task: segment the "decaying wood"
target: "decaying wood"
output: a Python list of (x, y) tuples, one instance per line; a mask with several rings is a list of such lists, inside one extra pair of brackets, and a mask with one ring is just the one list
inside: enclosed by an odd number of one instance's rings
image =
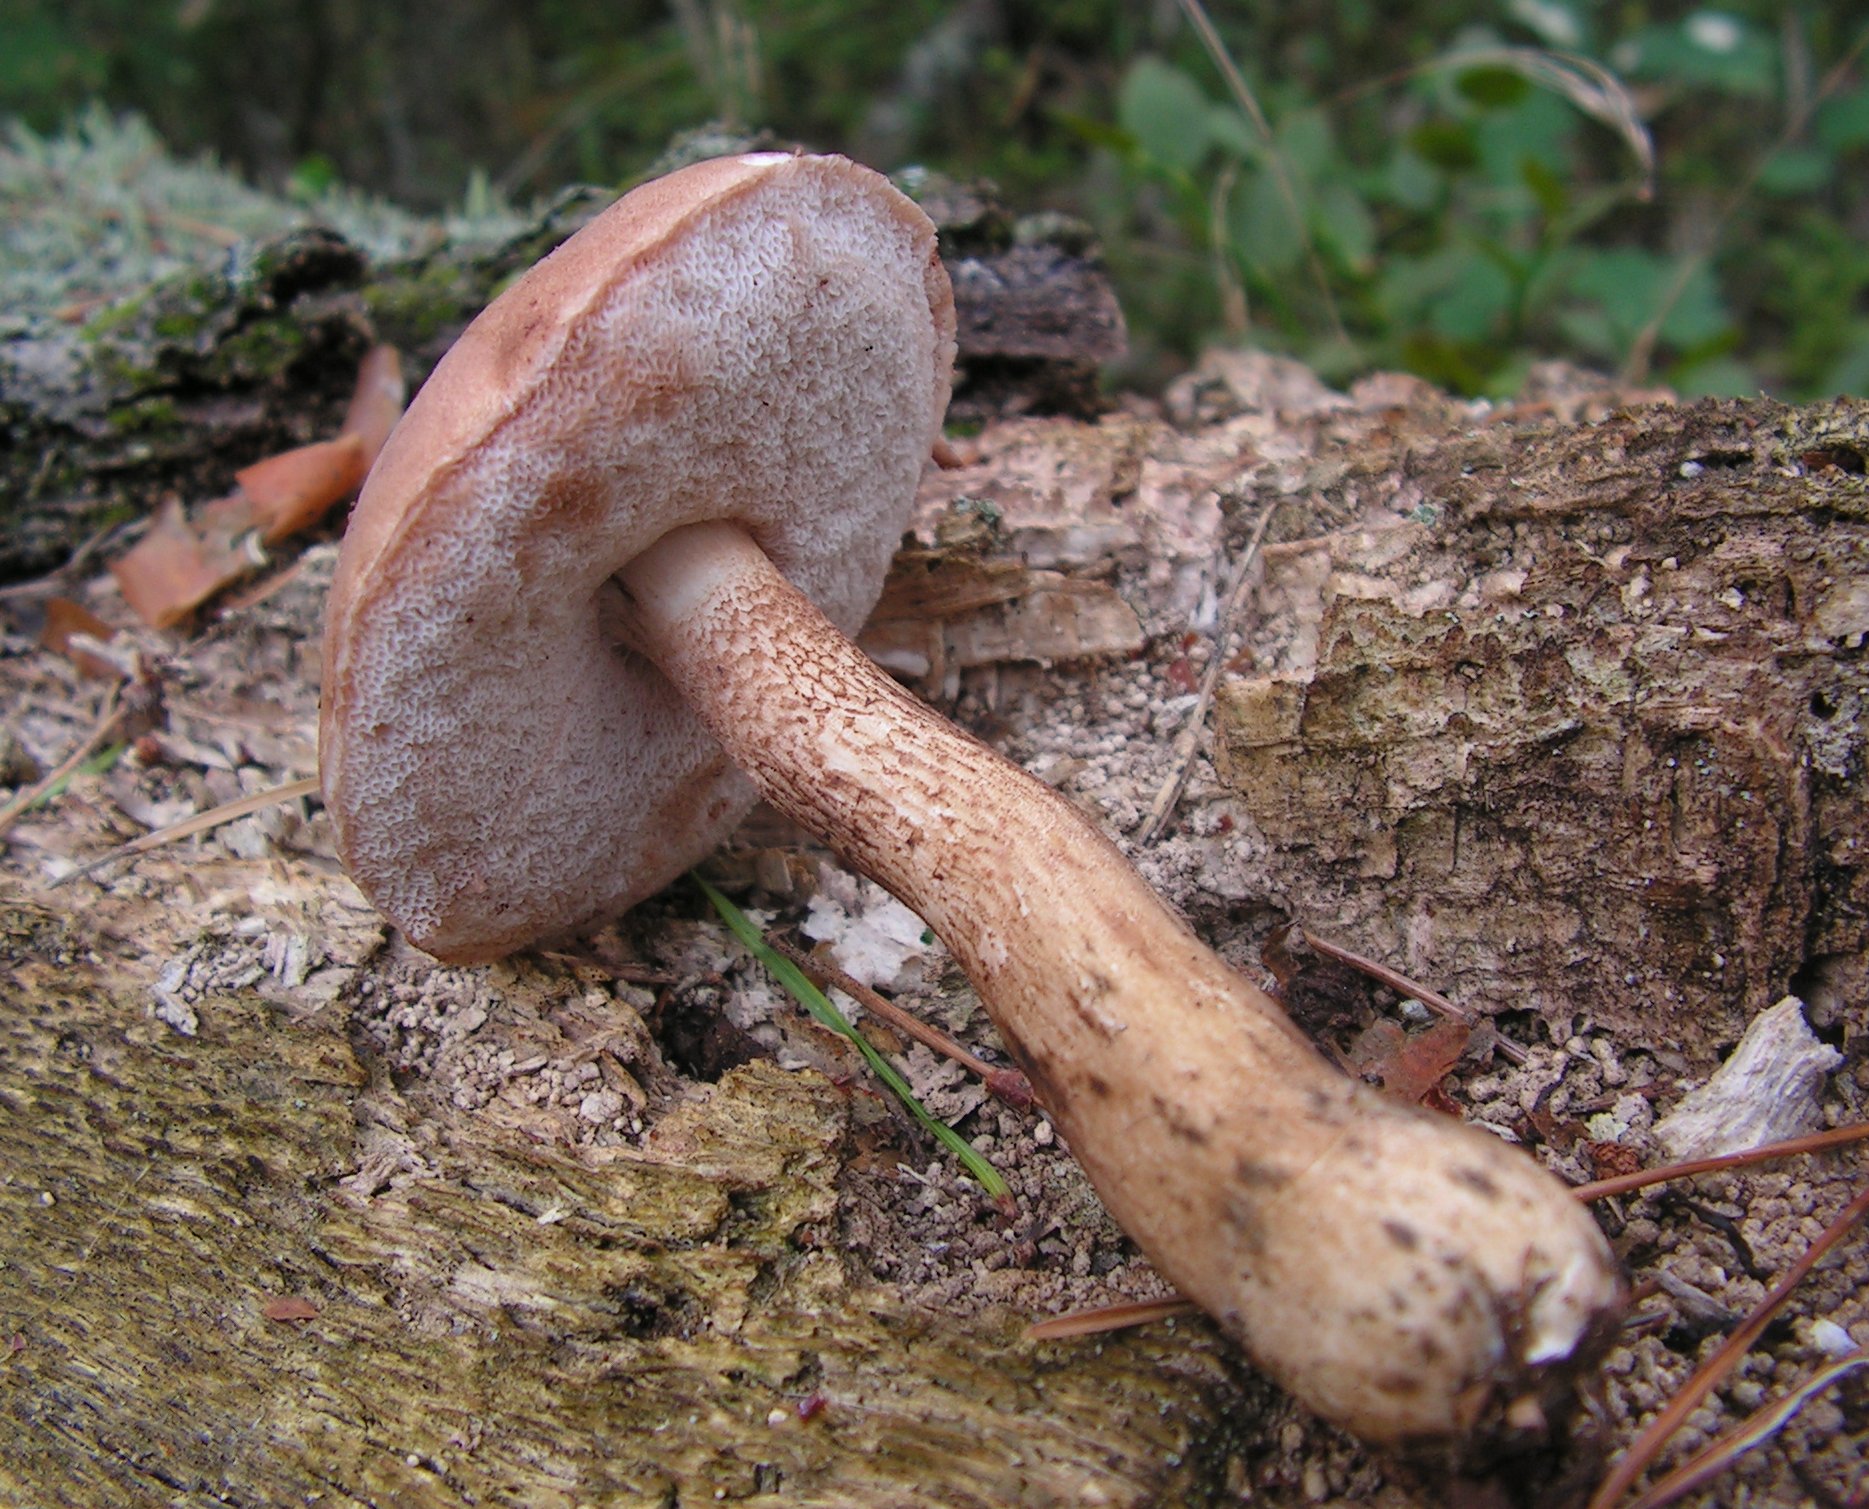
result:
[(1709, 402), (1618, 413), (1587, 427), (1511, 419), (1415, 439), (1396, 467), (1327, 482), (1323, 500), (1342, 522), (1270, 552), (1261, 607), (1298, 625), (1271, 662), (1222, 683), (1215, 734), (1219, 772), (1266, 838), (1268, 879), (1300, 914), (1483, 1007), (1595, 1022), (1625, 1039), (1707, 1055), (1796, 983), (1827, 1021), (1869, 989), (1869, 810), (1861, 800), (1869, 597), (1869, 404), (1845, 401), (1799, 411), (1762, 403)]
[[(775, 1495), (800, 1504), (1150, 1503), (1199, 1499), (1227, 1363), (1214, 1343), (1160, 1335), (1113, 1343), (1093, 1368), (1072, 1367), (1020, 1341), (1016, 1316), (960, 1321), (907, 1310), (885, 1287), (856, 1278), (830, 1244), (849, 1097), (821, 1077), (758, 1065), (732, 1072), (661, 1121), (644, 1150), (600, 1156), (538, 1141), (500, 1107), (466, 1111), (402, 1090), (358, 1057), (346, 1008), (381, 937), (368, 921), (330, 949), (349, 984), (320, 1007), (272, 974), (195, 993), (192, 1032), (149, 1015), (152, 952), (200, 944), (201, 914), (179, 905), (177, 936), (157, 936), (139, 912), (135, 939), (111, 937), (114, 908), (61, 917), (19, 898), (9, 880), (0, 950), (8, 1004), (0, 1016), (0, 1192), (6, 1228), (0, 1298), (8, 1349), (0, 1362), (0, 1498), (12, 1503), (99, 1505), (201, 1497), (257, 1504), (652, 1504)], [(502, 1016), (562, 1053), (561, 1026), (595, 988), (589, 972), (524, 962), (498, 974)], [(198, 877), (209, 887), (265, 889), (267, 865), (225, 862)]]
[(1814, 1132), (1821, 1123), (1821, 1091), (1829, 1073), (1843, 1064), (1843, 1054), (1815, 1037), (1805, 1020), (1803, 1002), (1789, 995), (1753, 1020), (1733, 1052), (1706, 1083), (1691, 1091), (1654, 1129), (1656, 1138), (1676, 1162), (1711, 1157), (1783, 1141)]
[(882, 665), (933, 695), (954, 697), (964, 670), (1013, 661), (1081, 661), (1103, 656), (1135, 654), (1146, 642), (1137, 614), (1110, 585), (1082, 576), (1033, 568), (1008, 553), (983, 554), (943, 537), (934, 548), (909, 547), (897, 553), (880, 602), (861, 636), (862, 647)]
[[(1049, 1135), (1020, 1132), (1032, 1232), (969, 1206), (931, 1281), (877, 1268), (866, 1235), (926, 1160), (837, 1060), (790, 1029), (775, 1068), (769, 1023), (746, 1023), (753, 983), (680, 901), (649, 906), (609, 948), (625, 969), (557, 956), (445, 971), (403, 949), (337, 874), (318, 812), (290, 807), (48, 892), (45, 881), (155, 822), (309, 772), (323, 546), (282, 591), (191, 634), (130, 631), (176, 678), (168, 719), (133, 760), (21, 818), (0, 869), (0, 1499), (81, 1505), (215, 1496), (246, 1503), (569, 1503), (1034, 1504), (1448, 1500), (1296, 1417), (1198, 1324), (1039, 1347), (1021, 1339), (1037, 1282), (1083, 1261), (1064, 1305), (1089, 1303), (1120, 1242), (1069, 1243), (1098, 1219)], [(1869, 632), (1864, 405), (1703, 404), (1623, 410), (1600, 392), (1497, 413), (1388, 377), (1338, 395), (1284, 362), (1223, 356), (1150, 408), (988, 425), (958, 468), (931, 473), (878, 632), (933, 693), (1121, 830), (1146, 815), (1211, 642), (1226, 656), (1215, 712), (1166, 835), (1138, 858), (1181, 909), (1248, 967), (1273, 920), (1292, 920), (1438, 988), (1528, 1050), (1525, 1070), (1467, 1062), (1507, 1131), (1571, 1121), (1572, 1178), (1591, 1138), (1649, 1157), (1639, 1113), (1703, 1077), (1752, 1014), (1794, 988), (1843, 1062), (1822, 1089), (1826, 1115), (1862, 1114), (1865, 1044), (1861, 645)], [(17, 785), (83, 737), (97, 694), (17, 639), (0, 662)], [(1814, 1416), (1769, 1449), (1749, 1492), (1774, 1506), (1861, 1470), (1850, 1430)], [(1734, 1309), (1747, 1278), (1723, 1241), (1627, 1205), (1623, 1242)], [(1760, 1253), (1838, 1203), (1839, 1154), (1768, 1183), (1722, 1183)], [(1605, 1432), (1626, 1440), (1694, 1345), (1633, 1336), (1606, 1382)], [(1869, 1325), (1861, 1254), (1828, 1271), (1799, 1324)], [(673, 1014), (692, 1007), (720, 1037), (712, 1081), (675, 1062)], [(1268, 505), (1273, 519), (1237, 625), (1215, 621), (1231, 568)], [(924, 1007), (982, 1043), (937, 965)], [(1594, 1050), (1641, 1063), (1562, 1100)], [(118, 625), (127, 617), (93, 568), (86, 606)], [(1507, 1486), (1534, 1503), (1562, 1488), (1540, 1469)], [(799, 916), (789, 877), (774, 925)]]
[[(594, 188), (566, 191), (518, 230), (495, 241), (464, 239), (379, 258), (325, 226), (300, 227), (143, 287), (106, 287), (92, 305), (36, 314), (23, 329), (0, 335), (0, 582), (55, 568), (100, 528), (137, 520), (164, 500), (201, 501), (230, 492), (234, 473), (267, 456), (335, 434), (359, 360), (382, 341), (402, 350), (413, 387), (498, 289), (605, 208), (614, 196)], [(1120, 310), (1081, 225), (1031, 221), (1020, 235), (1012, 218), (980, 194), (945, 186), (926, 195), (954, 273), (966, 409), (975, 420), (997, 412), (1095, 412), (1097, 363), (1121, 352), (1124, 334)], [(303, 218), (282, 205), (281, 220)]]

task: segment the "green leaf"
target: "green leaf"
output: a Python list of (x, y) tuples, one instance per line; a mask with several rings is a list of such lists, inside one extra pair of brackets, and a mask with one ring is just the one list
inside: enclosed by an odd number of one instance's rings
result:
[(1263, 155), (1265, 144), (1249, 121), (1234, 107), (1214, 104), (1208, 115), (1207, 121), (1209, 138), (1225, 151), (1244, 159), (1253, 159)]
[(1695, 347), (1720, 339), (1732, 330), (1732, 319), (1710, 266), (1702, 261), (1693, 267), (1662, 323), (1660, 333), (1662, 341), (1678, 348)]
[(1748, 20), (1712, 8), (1700, 10), (1680, 22), (1641, 29), (1618, 46), (1612, 58), (1621, 70), (1637, 77), (1653, 79), (1675, 86), (1696, 86), (1742, 98), (1770, 99), (1777, 86), (1777, 46), (1772, 36)]
[(1278, 148), (1292, 176), (1300, 181), (1315, 182), (1328, 175), (1336, 163), (1337, 153), (1329, 118), (1322, 109), (1311, 108), (1296, 111), (1276, 127), (1275, 134)]
[(1479, 158), (1474, 129), (1469, 123), (1438, 119), (1422, 122), (1410, 131), (1407, 138), (1408, 145), (1420, 160), (1450, 173), (1458, 173), (1470, 170), (1478, 164)]
[(1529, 93), (1531, 85), (1520, 73), (1498, 66), (1483, 66), (1464, 70), (1455, 78), (1455, 87), (1463, 98), (1482, 108), (1501, 108), (1517, 104)]
[(1301, 262), (1307, 245), (1303, 226), (1294, 218), (1282, 188), (1271, 171), (1262, 168), (1252, 173), (1243, 190), (1235, 195), (1229, 217), (1232, 243), (1262, 275), (1276, 275), (1290, 271)]
[(1058, 125), (1089, 146), (1108, 150), (1119, 155), (1126, 155), (1138, 149), (1138, 144), (1132, 134), (1119, 125), (1074, 112), (1059, 110), (1052, 118)]
[(1493, 340), (1512, 305), (1514, 290), (1510, 277), (1498, 264), (1467, 246), (1447, 246), (1418, 258), (1391, 258), (1384, 267), (1379, 290), (1389, 320), (1401, 328), (1426, 328), (1452, 345)]
[(1627, 344), (1627, 338), (1613, 326), (1600, 307), (1585, 305), (1566, 308), (1556, 314), (1556, 323), (1568, 342), (1582, 352), (1606, 361), (1618, 360)]
[(1818, 396), (1833, 396), (1844, 395), (1869, 396), (1869, 320), (1856, 324), (1854, 340), (1827, 371), (1818, 389)]
[(1526, 182), (1527, 164), (1540, 163), (1556, 175), (1576, 172), (1570, 155), (1580, 126), (1576, 113), (1561, 99), (1549, 92), (1537, 91), (1512, 108), (1491, 112), (1477, 123), (1475, 141), (1480, 164), (1493, 184), (1515, 188)]
[(1564, 298), (1569, 289), (1578, 252), (1573, 245), (1559, 244), (1543, 255), (1534, 257), (1527, 269), (1518, 294), (1520, 308), (1526, 318), (1541, 318), (1552, 306)]
[(1212, 142), (1209, 100), (1196, 82), (1185, 73), (1153, 55), (1143, 55), (1130, 68), (1119, 89), (1117, 117), (1120, 125), (1128, 132), (1140, 152), (1153, 163), (1172, 172), (1189, 172), (1199, 165)]
[(1392, 153), (1383, 178), (1383, 188), (1395, 203), (1409, 210), (1424, 211), (1431, 209), (1440, 199), (1443, 181), (1442, 176), (1415, 150), (1403, 144)]
[(1320, 238), (1334, 253), (1341, 264), (1359, 273), (1368, 271), (1374, 262), (1377, 232), (1375, 221), (1362, 197), (1344, 182), (1330, 182), (1319, 190), (1314, 216)]
[(1803, 146), (1788, 146), (1774, 154), (1760, 171), (1758, 182), (1761, 191), (1775, 195), (1800, 196), (1824, 189), (1831, 181), (1836, 162), (1830, 153), (1815, 147)]
[(1849, 92), (1832, 97), (1819, 108), (1812, 125), (1812, 134), (1821, 145), (1834, 151), (1843, 151), (1869, 144), (1869, 81)]
[[(1677, 349), (1697, 346), (1724, 336), (1732, 323), (1710, 269), (1702, 262), (1689, 267), (1684, 278), (1678, 263), (1637, 247), (1581, 253), (1571, 283), (1572, 294), (1597, 307), (1602, 325), (1592, 325), (1587, 319), (1577, 329), (1590, 331), (1597, 354), (1620, 354), (1667, 303), (1659, 333), (1661, 341)], [(1611, 345), (1607, 352), (1595, 343), (1606, 337)]]
[(1474, 353), (1455, 342), (1424, 332), (1409, 335), (1402, 345), (1403, 362), (1407, 369), (1446, 389), (1458, 392), (1474, 393), (1482, 390), (1488, 374), (1485, 366), (1475, 359)]
[(774, 950), (751, 920), (723, 894), (694, 871), (689, 874), (735, 936), (761, 964), (820, 1024), (851, 1041), (875, 1073), (900, 1101), (962, 1164), (992, 1199), (1008, 1196), (1009, 1188), (997, 1171), (951, 1128), (930, 1113), (914, 1095), (907, 1082), (792, 961)]
[(1461, 274), (1432, 301), (1428, 314), (1432, 329), (1455, 342), (1477, 344), (1497, 337), (1513, 301), (1513, 284), (1505, 271), (1491, 260), (1474, 253), (1465, 259)]
[(1679, 365), (1669, 372), (1670, 385), (1675, 387), (1684, 398), (1705, 397), (1758, 397), (1762, 386), (1756, 372), (1748, 363), (1728, 354), (1706, 360)]
[(1590, 251), (1580, 259), (1572, 280), (1572, 291), (1597, 304), (1616, 330), (1632, 335), (1643, 326), (1655, 305), (1667, 267), (1663, 259), (1642, 248), (1624, 248)]
[(1521, 165), (1521, 174), (1545, 218), (1553, 222), (1562, 217), (1568, 207), (1569, 195), (1565, 177), (1551, 169), (1545, 162), (1527, 158)]
[(293, 198), (303, 202), (309, 202), (330, 191), (341, 181), (336, 163), (324, 153), (314, 152), (300, 158), (293, 168), (288, 180), (288, 192)]

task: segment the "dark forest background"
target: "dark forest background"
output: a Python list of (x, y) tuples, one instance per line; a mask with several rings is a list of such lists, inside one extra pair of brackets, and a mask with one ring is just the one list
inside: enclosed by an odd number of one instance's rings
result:
[(1552, 355), (1693, 392), (1768, 393), (1793, 399), (1869, 390), (1869, 30), (1859, 0), (1695, 6), (1543, 0), (1474, 5), (1434, 0), (1299, 7), (1170, 0), (893, 0), (887, 7), (842, 0), (542, 0), (526, 5), (477, 0), (0, 0), (0, 110), (16, 132), (57, 133), (89, 102), (144, 115), (179, 153), (211, 152), (255, 183), (307, 198), (340, 181), (425, 211), (490, 194), (524, 202), (577, 180), (619, 186), (646, 172), (677, 135), (713, 122), (851, 154), (890, 171), (909, 165), (994, 180), (1014, 209), (1055, 209), (1088, 222), (1103, 246), (1132, 324), (1134, 350), (1118, 380), (1155, 383), (1213, 340), (1248, 340), (1294, 352), (1336, 379), (1378, 366), (1402, 366), (1463, 392), (1512, 392), (1532, 362)]

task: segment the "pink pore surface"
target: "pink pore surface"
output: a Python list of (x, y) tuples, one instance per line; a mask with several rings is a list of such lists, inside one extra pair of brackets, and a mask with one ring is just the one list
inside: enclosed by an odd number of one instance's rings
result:
[(608, 642), (598, 602), (617, 568), (666, 531), (706, 519), (736, 520), (845, 632), (854, 632), (873, 605), (945, 409), (953, 361), (952, 304), (927, 218), (879, 175), (838, 158), (761, 156), (700, 164), (629, 194), (496, 300), (438, 366), (392, 437), (353, 514), (328, 612), (320, 754), (324, 786), (345, 863), (368, 896), (420, 946), (448, 960), (487, 959), (620, 913), (709, 852), (752, 804), (753, 793), (652, 665)]

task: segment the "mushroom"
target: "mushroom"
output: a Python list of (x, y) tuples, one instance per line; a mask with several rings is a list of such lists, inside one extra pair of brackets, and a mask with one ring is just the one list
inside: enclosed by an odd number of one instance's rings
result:
[(438, 367), (393, 435), (355, 510), (330, 601), (321, 746), (324, 787), (345, 861), (368, 895), (422, 947), (447, 960), (485, 959), (622, 911), (703, 855), (759, 793), (921, 914), (947, 943), (1110, 1211), (1170, 1280), (1310, 1407), (1377, 1443), (1459, 1443), (1509, 1427), (1605, 1334), (1622, 1305), (1622, 1283), (1601, 1232), (1557, 1180), (1499, 1138), (1392, 1102), (1328, 1066), (1265, 994), (1206, 949), (1077, 807), (906, 693), (847, 640), (871, 606), (943, 416), (954, 351), (952, 302), (927, 219), (880, 176), (838, 158), (762, 153), (699, 164), (631, 192), (492, 303)]

